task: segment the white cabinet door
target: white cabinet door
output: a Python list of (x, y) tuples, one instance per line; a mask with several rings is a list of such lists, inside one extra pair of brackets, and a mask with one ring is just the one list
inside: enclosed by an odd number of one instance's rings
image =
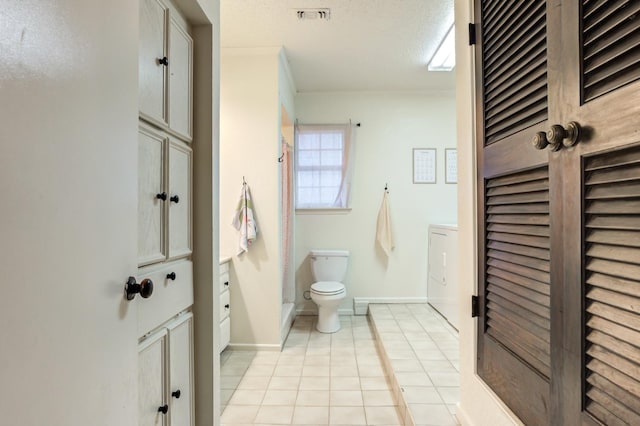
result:
[(170, 128), (190, 141), (192, 137), (192, 85), (193, 41), (174, 16), (171, 20), (169, 35), (169, 52), (170, 56), (169, 69), (169, 124)]
[(170, 406), (171, 426), (192, 426), (193, 424), (193, 346), (193, 318), (191, 314), (187, 314), (179, 319), (179, 322), (169, 325), (170, 367), (170, 393), (171, 399), (169, 404)]
[(166, 256), (165, 233), (165, 201), (168, 197), (165, 188), (165, 170), (164, 161), (165, 155), (166, 137), (146, 126), (140, 126), (139, 134), (138, 165), (138, 262), (140, 266), (164, 260)]
[(139, 76), (139, 108), (142, 115), (151, 120), (163, 124), (167, 123), (165, 99), (167, 76), (167, 66), (162, 58), (167, 58), (166, 36), (167, 32), (168, 8), (159, 0), (140, 0)]
[(164, 426), (168, 424), (167, 419), (167, 414), (164, 409), (168, 412), (168, 408), (166, 398), (166, 389), (167, 385), (166, 380), (167, 334), (166, 330), (162, 330), (145, 339), (141, 344), (139, 354), (138, 373), (139, 399), (138, 397), (139, 409), (139, 426)]
[(191, 241), (191, 187), (192, 165), (192, 153), (190, 148), (184, 144), (171, 140), (169, 151), (169, 183), (168, 187), (169, 203), (169, 258), (172, 259), (190, 255), (192, 246)]

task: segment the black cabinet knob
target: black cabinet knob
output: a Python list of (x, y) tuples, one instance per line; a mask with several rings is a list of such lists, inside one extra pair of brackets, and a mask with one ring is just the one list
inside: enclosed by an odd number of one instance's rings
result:
[(152, 295), (153, 291), (153, 284), (152, 280), (147, 278), (142, 280), (140, 283), (137, 283), (135, 277), (130, 276), (126, 282), (124, 287), (125, 293), (125, 298), (130, 301), (134, 299), (136, 294), (140, 294), (144, 298), (148, 298)]
[(166, 202), (167, 196), (166, 192), (164, 192), (156, 194), (156, 198), (161, 200)]
[(175, 203), (178, 204), (179, 202), (179, 196), (177, 195), (175, 195), (170, 197), (170, 201)]
[(179, 389), (175, 391), (173, 391), (171, 395), (177, 399), (179, 399), (181, 395), (181, 391)]
[(230, 307), (230, 306), (231, 305), (227, 304), (223, 306), (227, 309), (231, 308)]
[(167, 414), (169, 406), (166, 404), (162, 406), (161, 405), (158, 409), (158, 413), (159, 412), (163, 414)]
[(165, 57), (156, 59), (158, 60), (158, 65), (161, 65), (168, 66), (169, 62), (168, 63), (168, 59), (165, 55)]
[(175, 272), (172, 272), (166, 275), (166, 277), (167, 279), (174, 280), (176, 279), (176, 275)]
[(228, 287), (229, 285), (229, 281), (225, 281), (224, 283), (225, 284), (223, 285)]

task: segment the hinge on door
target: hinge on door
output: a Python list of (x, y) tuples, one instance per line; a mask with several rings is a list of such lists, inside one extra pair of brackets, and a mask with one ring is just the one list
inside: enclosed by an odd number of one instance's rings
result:
[(469, 28), (468, 26), (469, 34), (469, 45), (475, 45), (476, 43), (476, 25), (472, 23), (469, 23)]
[(479, 313), (479, 301), (478, 296), (472, 294), (471, 299), (471, 314), (472, 318), (478, 317)]

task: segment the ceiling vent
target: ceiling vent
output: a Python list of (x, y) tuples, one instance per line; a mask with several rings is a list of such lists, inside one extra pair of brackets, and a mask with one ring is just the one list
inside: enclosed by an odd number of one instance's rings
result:
[(313, 20), (317, 19), (324, 20), (330, 20), (331, 12), (329, 8), (321, 8), (317, 9), (297, 9), (296, 13), (299, 20)]

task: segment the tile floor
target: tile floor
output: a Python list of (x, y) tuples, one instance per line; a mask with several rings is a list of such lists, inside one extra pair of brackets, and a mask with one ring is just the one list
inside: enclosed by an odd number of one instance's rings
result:
[[(458, 395), (457, 378), (457, 338), (454, 343), (444, 321), (427, 305), (375, 305), (371, 312), (377, 314), (371, 321), (365, 316), (341, 316), (342, 329), (335, 334), (322, 334), (315, 330), (315, 317), (297, 316), (282, 352), (224, 351), (221, 356), (222, 424), (226, 426), (253, 425), (401, 425), (405, 424), (424, 425), (455, 425), (455, 419), (452, 415)], [(379, 353), (378, 344), (391, 354)], [(373, 330), (371, 323), (378, 324), (379, 330)], [(412, 415), (404, 419), (409, 411)]]

